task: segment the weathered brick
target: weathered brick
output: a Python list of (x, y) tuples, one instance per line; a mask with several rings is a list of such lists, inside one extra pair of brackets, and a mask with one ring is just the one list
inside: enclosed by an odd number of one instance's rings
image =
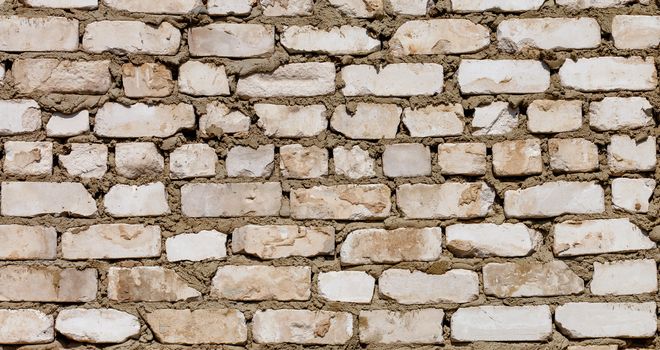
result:
[(48, 121), (46, 127), (46, 133), (48, 137), (67, 137), (76, 136), (90, 131), (89, 111), (84, 110), (73, 114), (68, 114), (54, 113)]
[(163, 104), (157, 105), (149, 105), (138, 103), (130, 106), (126, 106), (118, 103), (108, 102), (99, 109), (96, 115), (94, 131), (97, 135), (103, 137), (126, 138), (153, 137), (168, 137), (173, 135), (182, 129), (190, 129), (195, 127), (195, 114), (192, 105), (182, 103), (175, 105), (167, 105)]
[(639, 172), (652, 171), (655, 169), (657, 160), (656, 153), (656, 138), (652, 136), (640, 141), (625, 135), (613, 135), (608, 146), (608, 164), (612, 173), (619, 174), (627, 172)]
[(351, 65), (344, 67), (341, 71), (341, 77), (345, 85), (341, 92), (346, 96), (366, 96), (370, 95), (381, 96), (407, 96), (440, 94), (443, 90), (443, 68), (441, 64), (427, 63), (396, 63), (387, 65), (378, 69), (371, 65)]
[(53, 317), (37, 310), (27, 309), (0, 309), (0, 328), (2, 331), (0, 334), (0, 343), (5, 344), (28, 344), (47, 343), (55, 340), (55, 332), (53, 326)]
[(353, 336), (353, 318), (352, 314), (345, 312), (298, 310), (283, 309), (279, 310), (268, 310), (255, 311), (252, 321), (252, 334), (255, 342), (268, 344), (277, 343), (312, 344), (334, 345), (345, 344)]
[(340, 27), (332, 27), (327, 30), (316, 28), (307, 24), (306, 26), (292, 26), (286, 27), (280, 35), (280, 42), (289, 52), (296, 53), (301, 53), (310, 52), (333, 55), (365, 55), (379, 50), (381, 45), (380, 41), (372, 38), (367, 33), (366, 28), (344, 25)]
[(175, 55), (179, 48), (181, 39), (181, 34), (179, 30), (168, 22), (163, 22), (157, 27), (153, 27), (142, 22), (136, 21), (100, 21), (91, 23), (86, 26), (82, 41), (82, 46), (84, 50), (92, 53), (100, 53), (108, 51), (121, 54), (130, 53), (158, 55)]
[(286, 1), (272, 0), (259, 0), (263, 8), (263, 12), (264, 16), (300, 16), (311, 15), (314, 3), (314, 0), (290, 0)]
[(89, 9), (94, 9), (98, 8), (98, 0), (24, 0), (25, 5), (32, 7), (56, 8)]
[(527, 256), (538, 250), (543, 241), (543, 237), (538, 231), (528, 228), (525, 224), (519, 223), (517, 224), (505, 223), (499, 225), (490, 223), (484, 223), (480, 224), (459, 224), (451, 225), (446, 228), (446, 234), (447, 240), (446, 245), (448, 250), (458, 257), (520, 257)]
[(387, 344), (440, 344), (444, 343), (443, 332), (444, 311), (440, 309), (420, 309), (418, 310), (400, 312), (385, 310), (361, 311), (359, 315), (359, 332), (360, 342), (366, 344), (374, 343)]
[(355, 108), (354, 112), (349, 112), (346, 105), (341, 105), (336, 108), (331, 118), (330, 123), (331, 128), (349, 138), (354, 139), (376, 140), (386, 138), (395, 138), (397, 133), (401, 118), (402, 108), (394, 104), (377, 104), (358, 102)]
[(591, 293), (595, 295), (629, 295), (649, 293), (654, 293), (658, 291), (658, 282), (657, 278), (658, 272), (656, 262), (651, 259), (642, 259), (638, 260), (627, 260), (601, 263), (595, 261), (593, 267), (593, 277), (590, 285)]
[(386, 185), (378, 184), (371, 185), (352, 185), (316, 186), (308, 189), (302, 188), (292, 189), (290, 193), (290, 204), (291, 216), (296, 219), (322, 219), (345, 220), (374, 220), (386, 218), (391, 212), (390, 189)]
[(648, 4), (648, 1), (642, 0), (556, 0), (556, 4), (562, 6), (566, 6), (572, 9), (604, 8), (615, 7), (623, 7), (637, 2), (642, 3)]
[(574, 131), (579, 129), (582, 125), (582, 101), (578, 100), (536, 100), (529, 104), (527, 111), (528, 122), (527, 126), (529, 131), (533, 133), (556, 133)]
[(224, 134), (231, 134), (247, 132), (250, 129), (251, 119), (240, 111), (234, 110), (233, 111), (224, 104), (214, 100), (206, 105), (206, 114), (203, 114), (199, 120), (199, 130), (202, 137), (222, 136)]
[(228, 177), (235, 177), (266, 177), (272, 174), (274, 167), (275, 146), (271, 145), (262, 145), (255, 149), (250, 147), (238, 146), (231, 148), (227, 154), (225, 162)]
[(286, 178), (301, 179), (316, 178), (324, 176), (328, 174), (328, 150), (317, 146), (305, 147), (299, 144), (281, 146), (279, 150), (280, 156), (280, 168), (282, 176)]
[(195, 57), (206, 56), (235, 57), (248, 57), (259, 56), (271, 53), (274, 49), (274, 29), (273, 25), (225, 23), (214, 23), (203, 27), (194, 27), (189, 30), (188, 43), (191, 56)]
[(53, 147), (52, 142), (37, 142), (15, 141), (8, 141), (4, 143), (4, 149), (5, 155), (3, 165), (3, 172), (9, 175), (28, 176), (51, 175), (53, 167)]
[(458, 73), (458, 83), (462, 94), (492, 94), (509, 93), (513, 94), (538, 93), (546, 91), (550, 85), (550, 71), (542, 62), (533, 60), (481, 60), (465, 59), (460, 62)]
[(558, 216), (566, 214), (588, 214), (601, 213), (605, 211), (604, 192), (602, 187), (593, 182), (580, 182), (556, 181), (518, 190), (510, 190), (505, 192), (504, 201), (504, 209), (506, 217), (523, 218), (541, 218)]
[(180, 261), (190, 261), (219, 260), (227, 257), (226, 247), (227, 235), (214, 230), (210, 231), (201, 231), (198, 233), (184, 233), (171, 237), (166, 240), (166, 246), (167, 260), (171, 262)]
[(294, 63), (281, 66), (270, 73), (259, 73), (248, 76), (238, 80), (236, 92), (240, 97), (257, 97), (314, 96), (331, 94), (335, 92), (335, 68), (333, 63), (329, 62), (308, 62), (304, 63)]
[(272, 300), (284, 301), (295, 300), (308, 300), (311, 295), (311, 268), (307, 266), (286, 266), (280, 267), (254, 265), (250, 266), (220, 266), (212, 280), (211, 293), (212, 297), (223, 299), (247, 301)]
[(29, 94), (36, 92), (47, 93), (105, 94), (113, 84), (109, 68), (111, 62), (107, 60), (93, 61), (76, 61), (52, 59), (18, 59), (13, 62), (12, 69), (12, 75), (16, 89), (22, 93)]
[(371, 302), (373, 296), (375, 284), (375, 278), (362, 271), (333, 271), (329, 272), (323, 272), (318, 275), (318, 292), (321, 297), (330, 301), (357, 303), (363, 303), (367, 304)]
[(0, 201), (1, 211), (2, 215), (7, 216), (33, 217), (48, 214), (67, 214), (71, 216), (90, 217), (96, 214), (97, 210), (96, 203), (94, 199), (84, 186), (80, 183), (65, 182), (59, 183), (37, 182), (2, 182), (1, 189), (2, 194)]
[(383, 0), (369, 0), (365, 1), (359, 0), (329, 0), (330, 4), (335, 7), (343, 14), (350, 17), (361, 18), (372, 18), (379, 13), (383, 13), (384, 7)]
[(649, 49), (656, 48), (660, 42), (660, 16), (623, 15), (616, 15), (612, 22), (612, 35), (615, 47), (619, 49)]
[(254, 225), (247, 225), (235, 229), (232, 234), (232, 252), (256, 256), (261, 259), (275, 259), (296, 256), (311, 257), (319, 255), (326, 255), (334, 253), (335, 245), (335, 230), (332, 226), (318, 227), (308, 227), (292, 225), (268, 225), (264, 226)]
[(169, 96), (174, 91), (174, 84), (172, 80), (172, 73), (167, 67), (161, 64), (153, 63), (146, 63), (137, 66), (129, 63), (122, 66), (122, 83), (126, 96), (131, 97), (162, 97)]
[(501, 22), (497, 28), (498, 47), (502, 50), (510, 52), (520, 51), (529, 48), (536, 48), (545, 50), (564, 49), (582, 49), (597, 48), (601, 43), (600, 27), (596, 19), (583, 17), (584, 18), (540, 18), (518, 19), (508, 19)]
[(0, 268), (0, 300), (5, 301), (63, 302), (89, 302), (96, 299), (97, 291), (97, 271), (93, 269), (78, 270), (74, 268), (62, 269), (54, 267), (18, 265), (9, 265)]
[(513, 131), (519, 125), (519, 109), (512, 107), (506, 102), (494, 102), (486, 106), (476, 107), (473, 116), (471, 126), (475, 131), (471, 134), (477, 136), (504, 135)]
[(0, 136), (15, 135), (28, 133), (39, 130), (42, 125), (41, 114), (41, 110), (36, 101), (33, 100), (23, 99), (21, 100), (0, 100)]
[(170, 309), (158, 309), (145, 315), (145, 320), (149, 325), (158, 341), (169, 344), (202, 344), (206, 343), (217, 344), (244, 344), (247, 339), (247, 327), (244, 315), (240, 311), (233, 309), (197, 309), (193, 310), (187, 309), (180, 310)]
[(167, 301), (172, 302), (182, 300), (186, 300), (199, 297), (202, 294), (197, 290), (192, 288), (173, 270), (155, 266), (146, 266), (144, 267), (125, 268), (115, 267), (109, 267), (107, 275), (107, 295), (110, 300), (122, 302), (157, 301)]
[(640, 179), (618, 178), (613, 180), (612, 181), (612, 203), (614, 208), (623, 210), (634, 213), (645, 213), (649, 211), (650, 201), (656, 187), (656, 181), (653, 179)]
[(388, 11), (393, 14), (402, 15), (419, 16), (423, 16), (427, 14), (428, 10), (431, 6), (432, 2), (427, 0), (385, 0), (385, 3), (389, 5)]
[(545, 263), (528, 262), (492, 263), (486, 264), (483, 269), (484, 294), (500, 298), (517, 297), (548, 296), (579, 294), (584, 290), (584, 281), (579, 277), (562, 261), (556, 261)]
[(209, 63), (205, 63), (197, 61), (187, 61), (179, 67), (178, 86), (180, 92), (195, 96), (205, 96), (230, 95), (229, 81), (224, 66), (220, 66)]
[(548, 150), (550, 157), (550, 166), (553, 171), (560, 172), (588, 172), (598, 170), (599, 166), (598, 148), (593, 142), (583, 139), (578, 138), (574, 139), (552, 139), (548, 140)]
[(485, 306), (460, 308), (451, 316), (451, 339), (460, 342), (477, 341), (542, 341), (548, 339), (552, 334), (552, 317), (550, 308), (546, 305), (538, 306)]
[(643, 58), (638, 56), (630, 57), (606, 57), (580, 58), (576, 61), (567, 59), (558, 72), (561, 82), (564, 87), (587, 92), (624, 90), (641, 91), (654, 90), (657, 85), (657, 74), (654, 62), (652, 57)]
[(461, 13), (470, 12), (482, 12), (486, 11), (501, 12), (521, 12), (537, 10), (542, 6), (545, 0), (451, 0), (451, 11)]
[(164, 158), (158, 151), (154, 143), (148, 142), (135, 142), (131, 143), (119, 143), (115, 145), (115, 162), (117, 173), (126, 178), (133, 179), (143, 176), (154, 176), (159, 175), (163, 172), (164, 164)]
[(218, 157), (214, 149), (205, 143), (199, 143), (197, 144), (188, 144), (180, 146), (170, 153), (170, 177), (174, 179), (184, 179), (198, 177), (213, 177), (216, 173), (216, 164), (218, 161)]
[(438, 164), (440, 168), (440, 173), (444, 175), (485, 175), (487, 171), (487, 148), (485, 144), (481, 143), (446, 143), (438, 145)]
[(79, 43), (79, 22), (75, 19), (69, 19), (62, 17), (37, 17), (31, 18), (15, 16), (0, 16), (0, 47), (0, 51), (15, 52), (58, 51), (77, 51)]
[(492, 160), (494, 172), (496, 176), (520, 176), (541, 174), (543, 170), (543, 163), (540, 139), (526, 139), (524, 140), (506, 141), (494, 144), (492, 147), (493, 160)]
[(191, 217), (227, 217), (250, 216), (278, 216), (281, 207), (282, 193), (281, 183), (275, 182), (268, 182), (266, 183), (228, 183), (224, 184), (208, 183), (191, 183), (184, 185), (181, 189), (181, 208), (183, 215)]
[(424, 184), (404, 184), (397, 187), (396, 199), (398, 207), (407, 218), (412, 219), (431, 218), (438, 219), (461, 218), (472, 218), (485, 217), (491, 209), (496, 193), (486, 184), (481, 182), (467, 183), (448, 182), (443, 184), (428, 185)]
[(569, 338), (574, 339), (607, 337), (612, 338), (654, 338), (657, 329), (656, 310), (656, 302), (648, 302), (646, 303), (568, 303), (557, 307), (555, 311), (555, 322), (559, 330)]
[(417, 109), (405, 108), (404, 111), (403, 122), (411, 137), (428, 137), (457, 136), (462, 134), (465, 127), (465, 123), (462, 118), (464, 118), (464, 111), (461, 104), (454, 104), (452, 105), (447, 105), (429, 106)]
[(70, 230), (64, 233), (61, 238), (62, 258), (72, 260), (141, 258), (154, 257), (160, 256), (161, 244), (161, 231), (159, 226), (152, 226), (124, 224), (98, 224), (83, 230)]
[(269, 104), (255, 104), (254, 107), (255, 112), (259, 118), (257, 125), (264, 130), (264, 135), (285, 138), (296, 138), (316, 136), (327, 129), (328, 122), (325, 116), (326, 110), (324, 105), (293, 106)]
[(106, 6), (118, 10), (132, 12), (139, 12), (159, 14), (185, 14), (190, 12), (199, 7), (203, 7), (202, 0), (103, 0)]
[(230, 1), (224, 0), (207, 0), (207, 4), (206, 4), (209, 15), (245, 15), (249, 14), (256, 3), (256, 0), (234, 0)]
[(447, 303), (466, 303), (477, 299), (479, 295), (479, 278), (477, 273), (469, 270), (455, 269), (440, 275), (424, 273), (420, 271), (413, 271), (401, 269), (388, 269), (383, 272), (378, 280), (379, 291), (382, 296), (392, 299), (401, 304), (424, 304)]
[(441, 256), (442, 248), (442, 231), (440, 227), (416, 229), (412, 228), (402, 228), (393, 230), (377, 229), (366, 229), (356, 230), (348, 234), (341, 247), (340, 256), (342, 264), (352, 265), (365, 264), (392, 263), (411, 261), (435, 261)]
[(55, 323), (55, 328), (57, 332), (74, 341), (89, 343), (120, 343), (124, 342), (129, 338), (139, 335), (140, 331), (140, 323), (138, 318), (132, 314), (113, 309), (88, 309), (78, 308), (61, 310), (57, 316)]
[(57, 232), (55, 228), (43, 226), (7, 225), (0, 225), (0, 241), (4, 242), (0, 247), (0, 260), (22, 260), (45, 259), (55, 259), (57, 254)]
[(456, 54), (476, 52), (490, 45), (490, 33), (489, 28), (466, 19), (433, 19), (431, 20), (417, 20), (407, 21), (396, 30), (389, 43), (390, 50), (394, 56), (444, 54)]
[(71, 152), (67, 155), (58, 155), (59, 162), (66, 170), (69, 175), (84, 178), (102, 178), (105, 174), (107, 170), (108, 149), (106, 145), (100, 144), (85, 144), (75, 143), (71, 145)]
[(333, 149), (333, 155), (334, 169), (336, 174), (345, 176), (351, 179), (367, 178), (376, 176), (375, 167), (375, 159), (371, 157), (368, 151), (363, 149), (356, 145), (349, 149), (345, 147), (337, 147)]
[(142, 185), (128, 185), (118, 184), (109, 189), (104, 198), (104, 203), (105, 211), (110, 215), (114, 217), (158, 216), (170, 213), (166, 189), (163, 183), (158, 182)]
[(589, 107), (589, 112), (588, 116), (591, 128), (600, 131), (618, 130), (627, 128), (631, 129), (640, 128), (649, 125), (653, 125), (652, 106), (646, 98), (640, 97), (605, 97), (602, 101), (596, 102), (592, 102)]
[(427, 176), (431, 175), (431, 156), (430, 147), (419, 144), (410, 143), (412, 144), (401, 144), (387, 145), (382, 156), (384, 174), (388, 177), (404, 177)]
[[(638, 227), (627, 219), (600, 219), (596, 220), (576, 221), (568, 221), (554, 225), (552, 232), (554, 237), (553, 246), (554, 255), (561, 257), (622, 252), (630, 252), (640, 250), (654, 249), (656, 246)], [(596, 236), (593, 232), (597, 232)]]

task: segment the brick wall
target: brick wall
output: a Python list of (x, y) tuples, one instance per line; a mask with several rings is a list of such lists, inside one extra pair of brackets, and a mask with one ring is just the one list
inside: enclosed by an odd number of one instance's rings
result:
[(2, 164), (0, 192), (0, 343), (11, 349), (413, 349), (611, 350), (660, 348), (657, 329), (660, 191), (656, 190), (658, 147), (660, 10), (652, 0), (0, 0), (0, 133)]

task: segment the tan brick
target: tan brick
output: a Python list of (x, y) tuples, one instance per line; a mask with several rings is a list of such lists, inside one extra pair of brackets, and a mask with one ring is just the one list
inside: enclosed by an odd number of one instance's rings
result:
[(542, 62), (533, 60), (481, 60), (465, 59), (461, 61), (458, 71), (458, 82), (461, 92), (465, 94), (493, 94), (508, 93), (512, 94), (531, 93), (538, 93), (546, 91), (550, 85), (550, 71)]
[(4, 136), (9, 135), (15, 135), (29, 133), (40, 129), (42, 125), (40, 106), (33, 100), (23, 99), (21, 100), (0, 100), (0, 135)]
[(259, 0), (263, 8), (263, 12), (264, 16), (300, 16), (311, 15), (314, 3), (314, 0), (289, 0), (285, 2), (274, 0)]
[(443, 89), (443, 68), (441, 64), (425, 63), (396, 63), (376, 68), (371, 65), (349, 65), (342, 68), (341, 75), (344, 85), (342, 92), (345, 96), (399, 96), (432, 95), (441, 93)]
[(218, 157), (215, 150), (206, 143), (198, 143), (196, 144), (188, 144), (180, 146), (170, 153), (170, 178), (177, 179), (184, 179), (198, 177), (213, 177), (216, 173), (216, 166), (218, 161)]
[(236, 93), (241, 97), (276, 97), (315, 96), (331, 94), (335, 92), (335, 67), (333, 63), (329, 62), (308, 62), (304, 63), (293, 63), (281, 66), (269, 73), (256, 73), (240, 79), (237, 84)]
[(90, 343), (120, 343), (125, 342), (128, 338), (137, 336), (140, 332), (140, 323), (137, 317), (128, 313), (112, 309), (66, 309), (59, 312), (56, 319), (55, 329), (64, 336), (75, 341)]
[(197, 61), (187, 61), (179, 67), (179, 74), (178, 81), (179, 91), (183, 93), (195, 96), (205, 96), (228, 95), (230, 94), (229, 80), (226, 74), (225, 67)]
[(383, 12), (384, 8), (383, 0), (369, 0), (365, 1), (359, 0), (329, 0), (330, 4), (335, 7), (343, 14), (350, 17), (361, 18), (373, 18), (375, 15)]
[(106, 60), (98, 61), (76, 61), (52, 59), (18, 59), (13, 62), (12, 69), (12, 75), (16, 89), (22, 93), (29, 94), (34, 92), (47, 93), (105, 94), (112, 85), (112, 78), (110, 74), (110, 61)]
[(547, 305), (531, 306), (488, 306), (460, 308), (451, 316), (451, 340), (462, 342), (485, 341), (508, 341), (512, 342), (529, 341), (540, 341), (548, 339), (552, 334), (552, 315), (550, 309)]
[(541, 218), (558, 216), (566, 214), (590, 214), (601, 213), (605, 211), (604, 198), (604, 192), (602, 187), (593, 182), (581, 182), (555, 181), (519, 190), (510, 190), (505, 192), (504, 201), (504, 208), (506, 217), (525, 218)]
[(595, 295), (628, 295), (654, 293), (658, 292), (658, 269), (655, 261), (651, 259), (640, 259), (638, 260), (626, 260), (610, 262), (594, 262), (593, 267), (593, 275), (590, 287), (591, 293)]
[(150, 137), (168, 137), (173, 135), (180, 130), (193, 128), (195, 124), (195, 113), (192, 105), (182, 103), (175, 105), (167, 105), (163, 104), (157, 105), (147, 105), (142, 103), (138, 103), (130, 106), (126, 106), (118, 103), (107, 102), (97, 111), (94, 133), (102, 137), (127, 138)]
[(258, 0), (234, 0), (230, 1), (224, 0), (207, 0), (207, 7), (209, 15), (246, 15), (250, 13)]
[(269, 310), (258, 310), (254, 315), (252, 321), (252, 332), (255, 342), (263, 344), (281, 343), (338, 345), (347, 343), (353, 335), (353, 318), (352, 314), (345, 312), (313, 311), (305, 310)]
[(259, 56), (271, 53), (274, 49), (274, 28), (272, 25), (250, 24), (222, 23), (215, 23), (202, 27), (194, 27), (189, 30), (188, 42), (191, 56), (195, 57), (206, 56), (235, 57), (248, 57)]
[(527, 262), (512, 263), (489, 263), (483, 267), (484, 294), (500, 298), (517, 297), (552, 296), (578, 294), (584, 291), (584, 281), (579, 277), (562, 261), (557, 260), (546, 263)]
[(557, 307), (555, 311), (555, 323), (560, 331), (570, 339), (595, 338), (651, 338), (655, 336), (657, 329), (656, 302), (638, 303), (582, 303), (568, 303)]
[(391, 208), (390, 189), (384, 185), (375, 184), (373, 185), (352, 185), (318, 186), (307, 189), (301, 188), (291, 190), (290, 197), (291, 217), (298, 219), (323, 219), (346, 220), (371, 220), (382, 219), (389, 216)]
[(161, 14), (185, 14), (190, 12), (199, 7), (203, 7), (202, 0), (102, 0), (109, 7), (118, 10), (133, 12), (139, 12)]
[(559, 71), (561, 85), (567, 88), (588, 92), (625, 90), (640, 91), (646, 91), (655, 89), (657, 85), (657, 71), (652, 57), (643, 58), (638, 56), (630, 57), (606, 57), (580, 58), (576, 61), (570, 59), (566, 60)]
[(495, 193), (487, 184), (479, 182), (473, 183), (466, 183), (449, 182), (442, 184), (429, 185), (425, 184), (405, 184), (397, 187), (396, 200), (399, 208), (406, 218), (440, 218), (444, 219), (453, 218), (472, 218), (485, 217), (489, 212), (494, 201)]
[(205, 183), (185, 184), (181, 190), (181, 206), (183, 215), (191, 217), (227, 217), (250, 216), (278, 216), (281, 206), (282, 188), (279, 182), (268, 182), (266, 183), (229, 183), (225, 184)]
[(247, 327), (244, 315), (240, 311), (233, 309), (197, 309), (193, 310), (187, 309), (180, 310), (168, 309), (158, 309), (145, 315), (145, 320), (154, 333), (156, 339), (160, 342), (168, 344), (244, 344), (247, 339)]
[(263, 259), (275, 259), (296, 256), (311, 257), (319, 255), (326, 255), (334, 253), (335, 245), (335, 230), (332, 226), (316, 227), (310, 227), (291, 225), (247, 225), (234, 229), (232, 236), (232, 252), (253, 255)]
[(534, 100), (527, 108), (528, 125), (528, 130), (533, 133), (556, 133), (574, 131), (579, 129), (582, 125), (582, 101), (578, 100)]
[(419, 144), (397, 144), (385, 146), (385, 150), (382, 155), (383, 167), (383, 172), (386, 177), (404, 177), (427, 176), (431, 176), (431, 156), (430, 147)]
[(615, 47), (619, 49), (650, 49), (657, 48), (660, 41), (660, 16), (623, 15), (618, 15), (613, 17), (612, 26), (612, 35)]
[(369, 152), (356, 145), (349, 149), (345, 147), (337, 147), (333, 149), (333, 154), (334, 170), (337, 175), (342, 175), (352, 179), (356, 179), (376, 176), (375, 167), (375, 159), (370, 156)]
[(9, 175), (28, 176), (51, 175), (53, 167), (53, 146), (51, 142), (37, 142), (15, 141), (9, 141), (4, 143), (4, 149), (5, 155), (3, 165), (3, 169), (4, 173)]
[(556, 4), (562, 6), (566, 6), (571, 9), (577, 9), (600, 8), (615, 8), (627, 6), (638, 2), (642, 4), (648, 4), (648, 1), (644, 0), (556, 0)]
[(531, 229), (522, 223), (513, 224), (509, 223), (504, 223), (499, 225), (491, 223), (483, 223), (481, 224), (459, 224), (451, 225), (446, 228), (446, 234), (447, 238), (446, 245), (448, 250), (458, 257), (489, 257), (493, 256), (506, 257), (520, 257), (527, 256), (538, 250), (543, 242), (543, 237), (540, 232)]
[(596, 19), (583, 17), (581, 18), (540, 18), (518, 19), (508, 19), (501, 22), (497, 28), (498, 47), (503, 50), (511, 52), (520, 51), (529, 48), (536, 48), (545, 50), (562, 49), (586, 49), (599, 47), (601, 40), (601, 29)]
[(481, 143), (444, 143), (438, 145), (438, 164), (440, 168), (440, 173), (446, 175), (485, 175), (487, 171), (487, 148), (485, 144)]
[(171, 71), (163, 65), (155, 63), (145, 63), (138, 66), (129, 63), (122, 66), (122, 83), (126, 96), (131, 97), (164, 97), (172, 94), (174, 87)]
[(266, 177), (272, 174), (274, 167), (275, 146), (271, 145), (262, 145), (255, 149), (250, 147), (238, 146), (231, 148), (227, 154), (225, 164), (228, 176), (233, 177)]
[(612, 172), (616, 174), (621, 174), (627, 172), (635, 172), (652, 171), (655, 169), (657, 161), (656, 152), (656, 137), (649, 137), (638, 142), (637, 140), (625, 135), (613, 135), (608, 146), (608, 164)]
[(293, 106), (269, 104), (255, 104), (254, 107), (255, 112), (259, 118), (257, 125), (264, 130), (264, 134), (267, 136), (285, 138), (295, 138), (310, 137), (318, 135), (327, 129), (328, 122), (325, 116), (326, 108), (324, 105)]
[(473, 135), (478, 136), (503, 135), (510, 133), (519, 125), (519, 109), (510, 106), (508, 102), (494, 102), (485, 106), (475, 107), (471, 125), (474, 130)]
[[(553, 250), (555, 255), (559, 257), (599, 254), (622, 252), (631, 252), (639, 250), (656, 249), (656, 244), (652, 241), (634, 224), (627, 219), (599, 219), (597, 220), (575, 221), (567, 221), (554, 225), (552, 230), (553, 236)], [(595, 236), (593, 232), (599, 232)]]
[(593, 142), (583, 139), (550, 139), (548, 142), (548, 150), (550, 157), (550, 166), (553, 171), (562, 172), (588, 172), (598, 170), (599, 166), (598, 148)]
[(154, 144), (150, 142), (134, 142), (130, 143), (119, 143), (115, 145), (115, 162), (117, 173), (124, 177), (131, 179), (139, 178), (141, 176), (155, 176), (159, 175), (163, 172), (164, 164), (164, 159)]
[(37, 17), (31, 18), (15, 16), (0, 16), (0, 47), (0, 51), (15, 52), (56, 51), (77, 51), (79, 43), (79, 22), (75, 19), (69, 19), (62, 17)]
[(87, 9), (94, 9), (98, 8), (98, 0), (25, 0), (25, 5), (32, 7), (55, 8), (64, 8)]
[(321, 29), (308, 25), (303, 26), (287, 26), (280, 35), (280, 42), (289, 52), (298, 53), (303, 53), (310, 52), (333, 55), (365, 55), (380, 50), (381, 44), (379, 40), (374, 39), (368, 35), (366, 28), (344, 25), (327, 29)]
[(521, 12), (537, 10), (542, 6), (545, 0), (451, 0), (451, 10), (454, 12), (464, 13), (469, 12), (482, 12), (486, 11), (501, 12)]
[(161, 246), (161, 231), (159, 226), (152, 226), (124, 224), (101, 224), (92, 226), (84, 230), (70, 230), (64, 233), (61, 238), (62, 255), (64, 259), (74, 260), (97, 259), (116, 259), (156, 257), (160, 256)]
[(69, 175), (84, 178), (102, 178), (105, 174), (107, 170), (108, 149), (106, 145), (100, 144), (85, 144), (75, 143), (71, 145), (71, 152), (67, 155), (59, 155), (59, 164), (64, 167)]
[(0, 225), (0, 241), (5, 243), (0, 246), (0, 260), (22, 260), (45, 259), (55, 259), (57, 252), (57, 232), (55, 228), (43, 226), (7, 225)]
[(393, 230), (377, 229), (366, 229), (356, 230), (348, 234), (341, 247), (340, 256), (342, 264), (353, 265), (363, 264), (396, 263), (410, 261), (432, 261), (438, 259), (442, 252), (442, 231), (440, 227), (416, 229), (412, 228), (402, 228)]
[(493, 168), (496, 176), (521, 176), (542, 174), (543, 169), (543, 164), (540, 140), (536, 139), (527, 139), (525, 140), (506, 141), (494, 144), (492, 147), (493, 159)]
[(465, 123), (462, 118), (464, 117), (464, 111), (462, 105), (458, 104), (449, 105), (429, 106), (417, 109), (405, 108), (404, 113), (403, 122), (412, 137), (428, 137), (457, 136), (462, 134), (465, 127)]
[(439, 275), (401, 269), (387, 269), (380, 275), (378, 282), (380, 295), (402, 304), (424, 304), (447, 303), (464, 303), (476, 300), (479, 296), (479, 277), (477, 273), (469, 270), (455, 269)]
[(171, 237), (166, 240), (166, 246), (167, 260), (171, 262), (176, 261), (192, 261), (215, 260), (220, 260), (227, 257), (226, 243), (227, 241), (227, 235), (214, 230), (206, 231), (207, 230), (196, 233), (184, 233)]
[(394, 104), (377, 104), (358, 102), (354, 112), (349, 112), (346, 105), (337, 106), (331, 118), (330, 123), (331, 128), (343, 135), (352, 139), (363, 139), (367, 140), (390, 139), (395, 138), (399, 127), (402, 110), (402, 108)]
[(97, 271), (93, 269), (78, 270), (74, 268), (64, 269), (43, 266), (9, 265), (0, 268), (0, 300), (5, 301), (61, 302), (89, 302), (95, 300), (97, 295)]
[(311, 295), (311, 268), (307, 266), (292, 266), (278, 267), (254, 265), (250, 266), (220, 266), (212, 280), (211, 293), (212, 297), (223, 299), (247, 301), (270, 300), (286, 301), (293, 300), (308, 300)]
[(656, 187), (656, 181), (653, 179), (642, 179), (619, 178), (612, 180), (612, 195), (612, 204), (615, 209), (621, 209), (633, 213), (645, 213), (649, 211), (651, 199)]
[(96, 214), (97, 210), (96, 203), (93, 197), (81, 183), (64, 182), (60, 183), (36, 182), (3, 182), (0, 200), (1, 211), (2, 215), (7, 216), (33, 217), (41, 215), (52, 214), (61, 214), (66, 213), (72, 216), (86, 217), (90, 217)]
[(121, 54), (128, 53), (134, 53), (156, 55), (174, 55), (178, 51), (181, 39), (181, 35), (180, 31), (168, 22), (164, 22), (157, 27), (153, 27), (142, 22), (136, 21), (99, 21), (90, 23), (86, 26), (82, 41), (82, 46), (84, 50), (92, 53), (100, 53), (108, 51)]
[(650, 125), (654, 125), (652, 109), (653, 107), (646, 98), (640, 97), (606, 97), (602, 100), (597, 102), (592, 102), (589, 107), (589, 113), (588, 115), (591, 128), (600, 131), (604, 131), (626, 129), (634, 129), (644, 127)]
[(157, 301), (165, 301), (172, 302), (182, 300), (187, 300), (201, 296), (200, 292), (192, 288), (173, 270), (155, 266), (150, 266), (146, 267), (138, 267), (130, 268), (110, 267), (107, 276), (107, 295), (110, 300), (122, 302)]
[(318, 292), (321, 298), (331, 301), (369, 304), (373, 298), (375, 283), (375, 278), (362, 271), (331, 271), (329, 272), (323, 272), (318, 275)]
[(241, 112), (233, 109), (233, 111), (224, 104), (214, 100), (206, 105), (206, 114), (203, 114), (199, 120), (199, 129), (202, 137), (207, 137), (220, 136), (224, 134), (230, 134), (241, 133), (249, 131), (251, 122), (250, 118)]
[(418, 310), (400, 312), (385, 310), (361, 311), (359, 315), (359, 332), (360, 342), (364, 344), (376, 343), (385, 344), (440, 344), (444, 343), (443, 332), (444, 311), (440, 309), (420, 309)]
[(301, 179), (316, 178), (328, 175), (328, 150), (317, 146), (305, 147), (299, 144), (281, 146), (279, 150), (280, 156), (280, 168), (282, 176), (286, 178)]
[(35, 344), (52, 342), (55, 338), (55, 332), (53, 326), (53, 317), (37, 310), (27, 309), (0, 309), (0, 329), (2, 329), (2, 333), (0, 333), (0, 342), (3, 344)]
[(90, 131), (89, 111), (84, 110), (73, 114), (68, 114), (54, 113), (48, 121), (46, 128), (46, 133), (48, 137), (67, 137), (76, 136)]
[(389, 43), (392, 54), (396, 56), (415, 55), (448, 54), (455, 54), (477, 52), (490, 44), (490, 32), (487, 27), (472, 22), (466, 19), (434, 19), (430, 20), (414, 20), (406, 22), (398, 28)]
[(152, 216), (158, 216), (170, 213), (166, 188), (163, 183), (158, 182), (142, 185), (128, 185), (118, 184), (113, 186), (108, 191), (104, 197), (104, 204), (105, 210), (110, 216), (118, 218), (125, 217)]

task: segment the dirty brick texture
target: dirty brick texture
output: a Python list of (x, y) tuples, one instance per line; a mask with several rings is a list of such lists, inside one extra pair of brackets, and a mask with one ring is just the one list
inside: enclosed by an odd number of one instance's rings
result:
[(645, 0), (0, 0), (0, 348), (9, 350), (102, 349), (254, 349), (643, 350), (660, 349), (658, 333), (660, 209), (658, 152), (660, 1)]

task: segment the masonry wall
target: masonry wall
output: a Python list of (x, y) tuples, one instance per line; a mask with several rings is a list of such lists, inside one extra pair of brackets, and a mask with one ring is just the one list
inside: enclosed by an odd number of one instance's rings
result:
[(584, 350), (658, 349), (658, 256), (660, 191), (656, 190), (659, 98), (657, 71), (660, 17), (656, 1), (608, 0), (15, 0), (0, 0), (0, 135), (2, 162), (0, 194), (0, 342), (8, 349), (432, 349), (561, 349)]

